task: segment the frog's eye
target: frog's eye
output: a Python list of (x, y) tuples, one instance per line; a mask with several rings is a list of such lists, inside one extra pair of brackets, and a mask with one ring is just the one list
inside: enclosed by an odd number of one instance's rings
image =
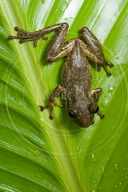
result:
[(74, 118), (78, 117), (77, 116), (72, 110), (69, 110), (68, 113), (69, 117)]
[(88, 106), (88, 111), (89, 109), (90, 113), (97, 113), (99, 111), (99, 107), (95, 104), (93, 103)]

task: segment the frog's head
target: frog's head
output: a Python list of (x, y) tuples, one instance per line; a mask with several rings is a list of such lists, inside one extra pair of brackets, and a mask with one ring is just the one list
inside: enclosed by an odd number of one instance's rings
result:
[(75, 104), (69, 107), (68, 110), (69, 117), (71, 117), (75, 123), (81, 127), (87, 128), (88, 127), (94, 123), (93, 118), (94, 120), (94, 114), (98, 112), (99, 111), (99, 107), (93, 102), (86, 102), (86, 105), (85, 102), (81, 102), (81, 100), (78, 104), (78, 102)]

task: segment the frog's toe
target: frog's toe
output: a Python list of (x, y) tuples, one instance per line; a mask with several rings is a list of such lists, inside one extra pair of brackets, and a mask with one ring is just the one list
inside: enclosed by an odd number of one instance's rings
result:
[(106, 65), (108, 65), (111, 69), (114, 65), (113, 64), (106, 60)]
[(19, 30), (19, 27), (15, 26), (17, 27), (14, 27), (14, 30), (17, 31)]
[(110, 77), (112, 74), (109, 72), (107, 72), (107, 76)]
[(8, 35), (8, 39), (11, 40), (12, 38), (11, 34), (9, 37)]
[(40, 105), (37, 107), (39, 107), (41, 112), (45, 109), (48, 108)]
[(99, 72), (101, 69), (99, 65), (97, 65), (96, 70)]
[(55, 118), (53, 117), (55, 116), (51, 115), (48, 117), (52, 120)]
[(48, 40), (48, 37), (44, 37), (43, 35), (42, 39), (47, 40)]
[(112, 75), (108, 70), (106, 66), (107, 65), (103, 65), (103, 67), (108, 77), (110, 77)]
[(101, 119), (105, 118), (105, 114), (104, 116), (99, 110), (97, 113), (100, 117)]

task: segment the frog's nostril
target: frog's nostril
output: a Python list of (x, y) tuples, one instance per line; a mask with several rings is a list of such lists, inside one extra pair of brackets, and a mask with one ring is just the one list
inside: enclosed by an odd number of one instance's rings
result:
[(86, 128), (83, 123), (79, 122), (80, 123), (76, 123), (81, 127)]

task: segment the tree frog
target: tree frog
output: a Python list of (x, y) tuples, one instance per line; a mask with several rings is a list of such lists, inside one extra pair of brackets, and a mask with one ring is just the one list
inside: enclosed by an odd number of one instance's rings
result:
[(48, 38), (44, 35), (53, 31), (58, 31), (51, 43), (48, 49), (46, 56), (46, 60), (49, 62), (53, 62), (58, 60), (63, 57), (67, 56), (67, 60), (63, 66), (62, 75), (62, 85), (59, 85), (54, 89), (49, 98), (48, 105), (44, 106), (39, 105), (41, 111), (47, 108), (51, 108), (50, 120), (54, 118), (53, 113), (53, 109), (55, 105), (60, 106), (58, 107), (63, 107), (63, 105), (57, 103), (56, 98), (59, 94), (63, 94), (66, 100), (66, 104), (65, 106), (68, 111), (68, 114), (78, 126), (86, 128), (93, 124), (94, 115), (95, 113), (99, 114), (101, 118), (104, 118), (104, 115), (100, 113), (97, 103), (101, 94), (102, 88), (98, 88), (91, 90), (91, 84), (92, 78), (90, 66), (88, 60), (90, 60), (98, 65), (97, 70), (99, 71), (102, 66), (109, 77), (111, 74), (108, 70), (106, 66), (113, 67), (113, 64), (106, 60), (103, 53), (102, 46), (99, 40), (95, 36), (87, 27), (83, 27), (82, 30), (84, 41), (77, 38), (74, 38), (66, 42), (65, 41), (69, 25), (66, 23), (59, 23), (43, 29), (33, 32), (28, 32), (17, 27), (14, 28), (20, 34), (17, 36), (9, 36), (9, 39), (20, 39), (20, 43), (28, 41), (34, 41), (34, 45), (36, 48), (37, 43), (40, 38), (47, 40)]

